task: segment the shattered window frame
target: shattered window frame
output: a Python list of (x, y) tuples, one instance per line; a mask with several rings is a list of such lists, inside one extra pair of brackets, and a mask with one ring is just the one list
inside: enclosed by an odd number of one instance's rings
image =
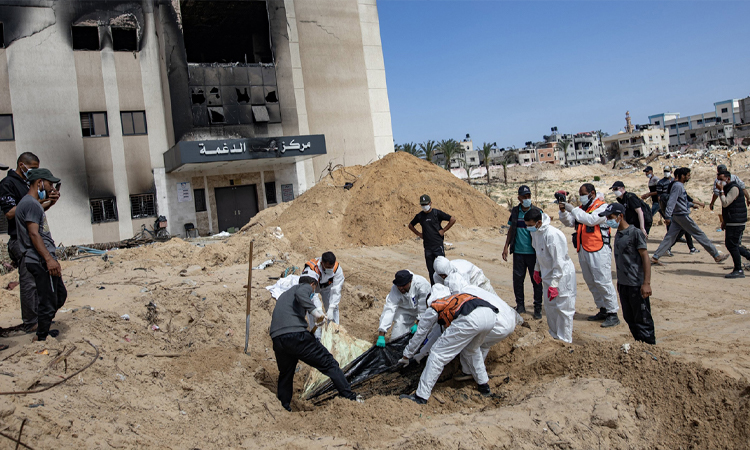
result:
[[(123, 136), (131, 136), (146, 135), (148, 134), (147, 121), (145, 111), (120, 111), (122, 131)], [(135, 114), (142, 114), (143, 120), (143, 131), (139, 132), (136, 128)]]
[(2, 114), (0, 117), (0, 121), (4, 121), (4, 118), (8, 118), (10, 134), (10, 137), (4, 137), (1, 132), (3, 130), (1, 122), (0, 124), (0, 141), (15, 141), (15, 134), (13, 118), (12, 114)]
[[(92, 138), (97, 137), (109, 137), (107, 114), (106, 112), (81, 112), (80, 114), (82, 137), (88, 137)], [(99, 129), (96, 125), (97, 120), (96, 120), (95, 116), (103, 115), (104, 134), (98, 134)], [(90, 130), (87, 135), (85, 130)], [(84, 126), (88, 123), (88, 127)]]
[(92, 224), (115, 222), (119, 220), (118, 217), (116, 198), (112, 197), (113, 198), (104, 198), (90, 199), (91, 221)]
[(194, 203), (196, 212), (207, 212), (206, 197), (206, 193), (204, 188), (195, 188), (194, 191)]
[[(71, 25), (71, 35), (72, 47), (74, 51), (101, 51), (102, 44), (98, 26), (81, 26)], [(96, 30), (98, 44), (96, 49), (90, 48), (87, 46), (81, 44), (86, 44), (85, 42), (81, 42), (82, 39), (90, 39), (92, 36), (80, 36), (76, 37), (75, 30), (83, 30), (85, 29), (90, 30), (88, 29)]]
[(130, 195), (131, 219), (139, 219), (151, 217), (156, 217), (156, 204), (155, 195), (151, 192), (146, 194), (142, 194)]
[[(136, 28), (128, 27), (113, 27), (109, 27), (112, 38), (113, 51), (128, 52), (138, 52), (139, 50), (138, 34)], [(128, 34), (132, 33), (134, 36), (126, 36), (126, 32)], [(131, 48), (132, 44), (134, 44), (134, 48)]]
[(276, 187), (276, 182), (274, 181), (264, 182), (264, 188), (266, 195), (266, 203), (269, 205), (273, 204), (277, 204)]
[(4, 27), (3, 22), (0, 22), (0, 48), (5, 48), (4, 35)]

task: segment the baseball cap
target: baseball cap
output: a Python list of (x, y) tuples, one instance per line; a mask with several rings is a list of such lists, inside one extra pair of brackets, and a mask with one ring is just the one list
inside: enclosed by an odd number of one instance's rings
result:
[(618, 188), (624, 188), (625, 186), (623, 182), (621, 181), (617, 181), (612, 185), (613, 186), (609, 189), (614, 190)]
[(420, 204), (422, 205), (426, 205), (432, 202), (429, 196), (425, 194), (420, 197)]
[(670, 166), (665, 166), (663, 170), (665, 172), (671, 172), (672, 170)]
[(727, 166), (723, 164), (719, 164), (717, 167), (717, 173), (719, 172), (723, 172), (727, 171)]
[(651, 166), (647, 166), (644, 170), (643, 168), (643, 172), (653, 171), (653, 167)]
[(398, 287), (404, 286), (410, 283), (413, 277), (412, 273), (407, 270), (399, 270), (395, 275), (393, 282), (394, 285)]
[(41, 179), (47, 180), (51, 182), (56, 183), (60, 181), (60, 179), (55, 177), (48, 169), (44, 168), (38, 168), (36, 169), (32, 169), (28, 172), (27, 177), (27, 182), (32, 182)]
[(518, 194), (519, 196), (523, 195), (527, 195), (531, 194), (531, 191), (529, 187), (525, 185), (523, 185), (518, 188)]
[(605, 210), (601, 213), (599, 213), (600, 218), (601, 217), (605, 217), (612, 214), (624, 214), (625, 212), (625, 208), (622, 204), (618, 203), (610, 203)]

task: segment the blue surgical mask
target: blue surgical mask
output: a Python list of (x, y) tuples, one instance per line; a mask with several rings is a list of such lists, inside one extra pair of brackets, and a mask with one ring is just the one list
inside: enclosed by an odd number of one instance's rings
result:
[(606, 222), (607, 226), (608, 226), (611, 228), (618, 228), (619, 226), (619, 222), (615, 219), (608, 219)]
[(38, 195), (40, 200), (44, 200), (46, 197), (46, 191), (44, 190), (40, 190), (42, 191), (38, 191)]
[(527, 227), (527, 230), (530, 232), (537, 232), (538, 230), (538, 228), (534, 226), (535, 227)]
[(25, 179), (29, 178), (28, 177), (28, 174), (30, 170), (29, 170), (24, 164), (22, 169), (21, 169)]
[(523, 199), (522, 201), (522, 205), (524, 208), (528, 208), (531, 207), (532, 203), (531, 199)]

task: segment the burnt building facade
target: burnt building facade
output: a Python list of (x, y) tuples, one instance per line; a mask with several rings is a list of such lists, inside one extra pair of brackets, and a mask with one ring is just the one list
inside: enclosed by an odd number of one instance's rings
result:
[(310, 188), (329, 164), (365, 164), (392, 150), (392, 134), (377, 10), (374, 0), (123, 0), (0, 0), (0, 161), (14, 166), (18, 154), (30, 150), (63, 181), (60, 203), (49, 211), (48, 217), (58, 239), (67, 244), (116, 241), (133, 236), (144, 224), (151, 225), (157, 215), (167, 216), (171, 234), (183, 235), (185, 224), (191, 223), (204, 235), (240, 227), (262, 208), (294, 198)]

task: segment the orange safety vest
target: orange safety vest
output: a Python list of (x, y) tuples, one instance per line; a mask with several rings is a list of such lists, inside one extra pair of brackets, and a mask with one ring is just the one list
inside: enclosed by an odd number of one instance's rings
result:
[[(318, 260), (313, 259), (305, 263), (305, 266), (309, 268), (315, 272), (319, 277), (319, 279), (322, 278), (322, 274), (318, 266)], [(321, 289), (329, 287), (333, 284), (333, 277), (328, 280), (328, 281), (324, 283), (320, 283), (319, 286)], [(339, 266), (338, 260), (334, 265), (334, 274), (338, 270)]]
[(436, 300), (430, 305), (438, 314), (438, 323), (447, 328), (455, 318), (456, 314), (466, 302), (480, 298), (469, 294), (456, 294), (451, 296)]
[[(576, 223), (576, 237), (575, 246), (577, 251), (580, 252), (581, 248), (589, 252), (596, 252), (602, 249), (605, 241), (600, 226), (596, 225), (592, 227), (580, 223)], [(585, 212), (590, 213), (605, 203), (605, 202), (598, 198), (596, 198)], [(607, 237), (607, 242), (610, 240)]]

